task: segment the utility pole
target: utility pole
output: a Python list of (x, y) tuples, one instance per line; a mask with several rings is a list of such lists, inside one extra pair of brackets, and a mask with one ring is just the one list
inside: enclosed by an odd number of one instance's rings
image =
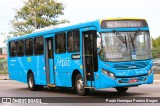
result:
[(36, 13), (37, 12), (33, 11), (34, 15), (34, 17), (35, 29), (37, 29), (37, 24), (36, 17)]
[[(34, 23), (35, 29), (39, 29), (37, 27), (36, 14), (36, 10), (33, 8), (29, 7), (29, 9), (31, 12), (32, 14), (33, 12), (34, 18)], [(33, 4), (32, 0), (28, 0), (31, 1), (29, 2)]]

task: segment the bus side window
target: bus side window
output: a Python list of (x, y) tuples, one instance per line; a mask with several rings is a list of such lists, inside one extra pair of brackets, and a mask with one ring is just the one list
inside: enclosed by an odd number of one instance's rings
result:
[(58, 53), (65, 53), (66, 51), (66, 36), (65, 32), (63, 33), (59, 33), (55, 35), (55, 52)]
[(11, 57), (15, 57), (16, 55), (16, 51), (17, 53), (16, 48), (16, 42), (10, 42), (9, 45), (9, 52)]
[(18, 41), (17, 42), (17, 56), (24, 56), (24, 41), (22, 40)]
[(67, 46), (68, 52), (79, 52), (80, 50), (80, 34), (79, 30), (73, 30), (75, 31), (71, 31), (67, 33), (68, 37), (67, 35), (67, 41), (68, 39), (67, 43), (68, 41)]
[(43, 37), (38, 37), (34, 39), (34, 43), (35, 51), (35, 55), (40, 55), (44, 54), (44, 44), (43, 46), (44, 41)]
[(26, 40), (25, 41), (25, 55), (28, 56), (32, 56), (33, 54), (33, 39), (31, 38)]

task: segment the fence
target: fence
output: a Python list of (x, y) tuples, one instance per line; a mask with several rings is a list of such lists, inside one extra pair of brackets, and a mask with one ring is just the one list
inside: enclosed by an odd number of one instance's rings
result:
[(7, 60), (5, 59), (0, 59), (0, 74), (7, 74), (8, 72)]

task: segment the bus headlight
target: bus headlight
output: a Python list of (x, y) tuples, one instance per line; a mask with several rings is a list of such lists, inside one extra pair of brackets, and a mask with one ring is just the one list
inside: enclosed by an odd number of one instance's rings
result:
[(107, 70), (102, 69), (102, 72), (107, 76), (111, 78), (115, 79), (115, 75), (111, 72)]
[(151, 76), (149, 75), (153, 72), (152, 67), (148, 72), (148, 76)]

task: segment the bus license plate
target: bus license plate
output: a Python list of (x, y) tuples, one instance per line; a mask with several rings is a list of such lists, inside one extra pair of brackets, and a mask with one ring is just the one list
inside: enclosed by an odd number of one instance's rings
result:
[(135, 78), (136, 79), (131, 79), (130, 78), (129, 83), (134, 83), (139, 81)]

